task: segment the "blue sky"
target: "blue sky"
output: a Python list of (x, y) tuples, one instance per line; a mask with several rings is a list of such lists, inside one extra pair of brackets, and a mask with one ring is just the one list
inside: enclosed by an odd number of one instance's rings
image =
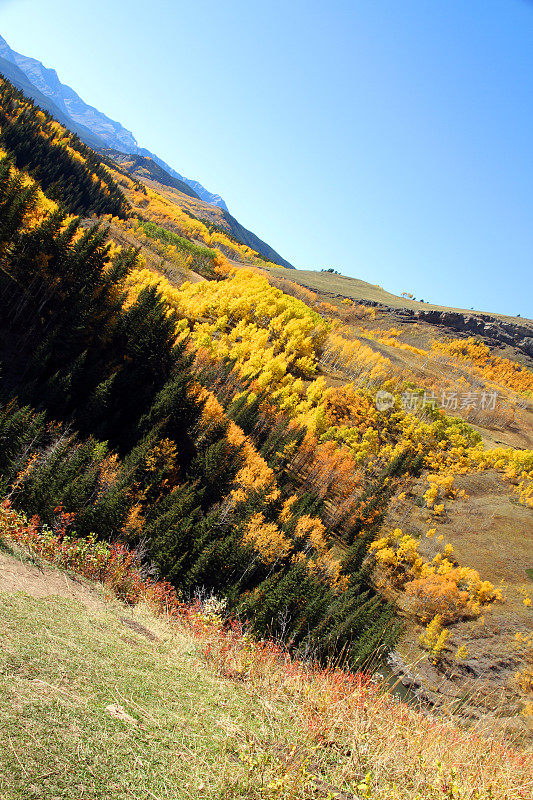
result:
[(533, 3), (528, 0), (377, 0), (281, 1), (159, 0), (92, 0), (91, 4), (59, 0), (0, 0), (0, 32), (13, 48), (50, 66), (87, 101), (132, 130), (140, 144), (154, 151), (181, 172), (223, 196), (233, 214), (299, 268), (331, 267), (398, 293), (405, 289), (430, 302), (533, 317)]

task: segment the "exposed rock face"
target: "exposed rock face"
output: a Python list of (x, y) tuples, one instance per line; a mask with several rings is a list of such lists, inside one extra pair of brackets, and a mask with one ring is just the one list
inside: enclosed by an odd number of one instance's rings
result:
[(491, 345), (510, 345), (520, 350), (528, 356), (533, 357), (533, 325), (517, 324), (498, 319), (485, 314), (466, 315), (456, 312), (444, 312), (420, 309), (416, 311), (405, 310), (401, 315), (411, 316), (415, 319), (446, 327), (453, 331), (469, 333), (481, 336)]
[(378, 308), (396, 315), (404, 321), (421, 321), (447, 328), (451, 331), (481, 336), (491, 346), (509, 345), (519, 350), (529, 357), (533, 357), (533, 323), (526, 322), (519, 324), (499, 319), (487, 314), (465, 314), (458, 312), (418, 309), (420, 310), (400, 309), (387, 306), (375, 301), (359, 300), (361, 304)]
[(528, 740), (527, 724), (521, 714), (521, 705), (509, 685), (510, 678), (519, 665), (518, 660), (511, 655), (493, 659), (487, 656), (474, 658), (460, 663), (449, 657), (439, 661), (438, 666), (429, 659), (419, 660), (415, 666), (410, 666), (398, 651), (393, 651), (388, 658), (388, 666), (391, 671), (388, 681), (393, 693), (426, 715), (437, 717), (442, 712), (448, 716), (451, 712), (466, 721), (472, 721), (490, 718), (495, 727), (518, 742)]
[(522, 347), (523, 351), (533, 358), (533, 337), (525, 337), (523, 341), (522, 342)]

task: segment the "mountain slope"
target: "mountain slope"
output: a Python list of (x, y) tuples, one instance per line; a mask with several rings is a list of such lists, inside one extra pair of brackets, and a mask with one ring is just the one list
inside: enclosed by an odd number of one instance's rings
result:
[(39, 91), (30, 81), (22, 70), (15, 64), (0, 55), (0, 73), (11, 81), (12, 84), (27, 96), (32, 98), (36, 104), (48, 112), (63, 125), (79, 136), (86, 144), (96, 149), (102, 147), (102, 141), (87, 128), (82, 125), (74, 123), (70, 117), (49, 97)]
[(177, 179), (172, 177), (151, 158), (124, 154), (110, 149), (102, 151), (135, 178), (166, 197), (179, 208), (193, 214), (195, 218), (202, 220), (231, 236), (235, 240), (254, 250), (273, 263), (287, 269), (295, 270), (293, 266), (279, 255), (273, 248), (239, 223), (230, 213), (221, 208), (208, 203), (203, 200), (189, 187)]
[(274, 263), (282, 266), (288, 269), (294, 270), (295, 269), (289, 262), (284, 259), (271, 247), (252, 232), (243, 226), (227, 211), (222, 211), (222, 218), (228, 223), (230, 231), (235, 238), (261, 254)]
[(109, 148), (102, 152), (137, 178), (141, 179), (146, 178), (156, 181), (164, 186), (168, 186), (192, 198), (200, 199), (198, 194), (187, 184), (181, 180), (172, 176), (166, 171), (151, 157), (125, 153)]
[[(325, 658), (341, 652), (354, 669), (374, 652), (381, 657), (394, 642), (392, 621), (400, 608), (408, 626), (399, 656), (418, 667), (399, 671), (429, 703), (442, 692), (473, 719), (496, 691), (502, 694), (509, 725), (533, 728), (533, 649), (521, 640), (530, 628), (533, 485), (533, 373), (516, 362), (512, 352), (498, 354), (474, 339), (440, 340), (431, 321), (398, 314), (400, 300), (371, 285), (324, 273), (324, 293), (296, 285), (302, 274), (269, 270), (269, 282), (255, 253), (224, 234), (217, 223), (203, 224), (192, 209), (204, 202), (148, 178), (142, 183), (97, 156), (7, 85), (2, 93), (1, 143), (13, 161), (75, 210), (82, 204), (84, 233), (75, 229), (44, 195), (19, 197), (29, 178), (3, 164), (1, 254), (0, 358), (6, 399), (19, 397), (56, 421), (51, 428), (41, 415), (11, 404), (0, 412), (0, 480), (18, 508), (52, 526), (75, 523), (76, 535), (147, 543), (149, 560), (187, 597), (199, 586), (222, 595), (258, 635), (288, 635), (293, 646)], [(87, 212), (103, 218), (114, 242), (107, 252), (102, 235), (88, 228)], [(107, 186), (123, 201), (121, 218), (108, 207)], [(347, 298), (378, 293), (371, 308)]]
[[(15, 65), (26, 77), (30, 85), (19, 85), (20, 79), (12, 78), (15, 85), (41, 104), (43, 95), (47, 97), (61, 113), (70, 119), (70, 124), (58, 118), (64, 124), (73, 130), (73, 125), (81, 126), (79, 134), (91, 147), (108, 147), (127, 153), (150, 157), (174, 177), (190, 186), (204, 200), (227, 210), (226, 205), (220, 196), (205, 189), (198, 181), (185, 178), (151, 152), (139, 146), (133, 134), (116, 121), (112, 120), (100, 111), (84, 102), (72, 88), (60, 82), (55, 70), (47, 68), (40, 62), (35, 59), (21, 55), (12, 49), (0, 35), (0, 56), (10, 63)], [(88, 130), (91, 142), (85, 138)], [(54, 115), (53, 109), (47, 108)]]
[[(438, 796), (504, 800), (523, 797), (522, 788), (528, 784), (531, 759), (511, 747), (502, 748), (494, 738), (465, 733), (450, 724), (437, 723), (382, 693), (377, 685), (337, 672), (322, 672), (282, 658), (271, 644), (253, 648), (238, 632), (223, 633), (217, 618), (201, 607), (185, 609), (171, 621), (140, 605), (126, 606), (109, 596), (109, 589), (58, 569), (6, 541), (0, 541), (0, 620), (4, 642), (0, 657), (0, 795), (7, 800), (38, 797), (90, 797), (96, 800), (126, 800), (132, 797), (224, 798), (295, 800), (302, 798), (349, 800), (365, 796), (380, 800), (432, 800)], [(447, 780), (453, 780), (454, 794), (442, 794)], [(364, 741), (363, 757), (353, 756), (360, 739)], [(490, 786), (490, 790), (472, 794), (471, 787)]]
[(137, 152), (139, 155), (151, 158), (172, 177), (187, 184), (203, 201), (227, 211), (226, 203), (219, 195), (208, 191), (196, 180), (186, 178), (170, 166), (162, 159), (150, 151), (144, 148), (139, 148)]
[(141, 168), (140, 178), (148, 176), (162, 185), (172, 187), (186, 195), (221, 210), (224, 215), (222, 226), (240, 242), (254, 249), (266, 258), (284, 267), (292, 266), (269, 245), (239, 223), (229, 212), (224, 200), (217, 194), (210, 192), (196, 180), (186, 178), (155, 154), (138, 144), (133, 134), (118, 122), (111, 119), (97, 109), (85, 103), (73, 89), (60, 81), (55, 70), (46, 67), (36, 59), (22, 55), (13, 50), (0, 34), (0, 72), (22, 91), (95, 150), (106, 152), (119, 163), (124, 162), (124, 155), (138, 157), (133, 160), (131, 169)]

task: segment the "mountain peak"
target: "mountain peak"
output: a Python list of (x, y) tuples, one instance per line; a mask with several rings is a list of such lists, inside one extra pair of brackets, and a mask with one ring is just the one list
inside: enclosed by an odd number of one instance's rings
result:
[[(0, 57), (22, 71), (34, 90), (29, 94), (38, 104), (42, 104), (43, 96), (53, 102), (53, 107), (46, 105), (47, 110), (56, 117), (58, 110), (68, 118), (58, 120), (77, 133), (89, 146), (103, 149), (109, 148), (128, 154), (150, 157), (173, 177), (191, 187), (196, 194), (204, 201), (228, 211), (227, 207), (220, 195), (210, 192), (196, 180), (186, 178), (149, 150), (140, 147), (133, 134), (118, 122), (111, 119), (102, 112), (86, 103), (71, 87), (62, 83), (54, 69), (46, 67), (38, 60), (23, 55), (13, 50), (0, 34)], [(28, 85), (22, 83), (15, 73), (6, 76), (21, 90), (28, 94)]]

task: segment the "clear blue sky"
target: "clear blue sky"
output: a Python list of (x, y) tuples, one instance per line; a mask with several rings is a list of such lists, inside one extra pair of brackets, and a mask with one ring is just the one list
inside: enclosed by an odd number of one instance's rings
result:
[(205, 0), (93, 0), (88, 4), (62, 0), (0, 0), (0, 31), (14, 49), (43, 61), (86, 100), (131, 129), (141, 145), (154, 151), (181, 172), (223, 196), (233, 214), (299, 268), (331, 267), (397, 292), (408, 290), (431, 302), (533, 317), (533, 1), (519, 0), (272, 0), (268, 2)]

